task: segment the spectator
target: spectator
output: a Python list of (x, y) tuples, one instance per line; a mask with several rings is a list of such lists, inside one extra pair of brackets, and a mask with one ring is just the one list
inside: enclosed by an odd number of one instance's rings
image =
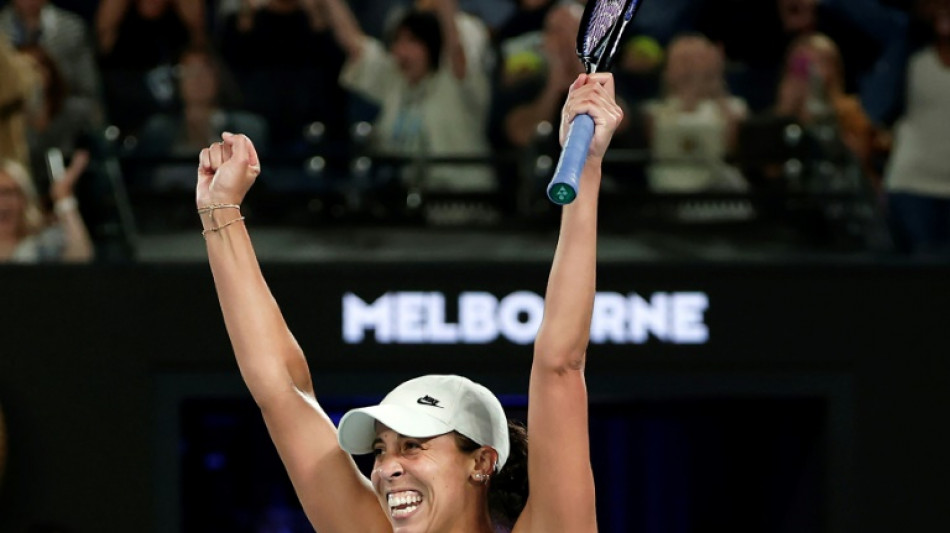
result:
[[(139, 155), (183, 157), (188, 156), (221, 137), (222, 132), (233, 131), (247, 132), (256, 136), (259, 151), (266, 153), (268, 142), (266, 125), (263, 118), (248, 112), (226, 109), (221, 103), (223, 67), (207, 49), (193, 48), (183, 54), (176, 69), (178, 76), (178, 93), (181, 99), (182, 111), (176, 114), (162, 113), (151, 117), (143, 127), (138, 151)], [(151, 185), (159, 188), (178, 187), (193, 187), (193, 164), (182, 165), (169, 165), (158, 169), (155, 182)]]
[(34, 93), (37, 81), (29, 62), (10, 45), (4, 34), (0, 31), (0, 93), (0, 160), (11, 159), (27, 165), (29, 161), (29, 152), (25, 129), (25, 113), (29, 100)]
[(787, 117), (807, 128), (826, 122), (832, 125), (839, 139), (855, 158), (864, 172), (875, 183), (879, 182), (871, 163), (876, 131), (857, 97), (846, 93), (845, 86), (843, 60), (836, 44), (827, 36), (815, 33), (798, 38), (791, 44), (782, 77), (780, 81), (775, 112), (780, 117)]
[(229, 15), (224, 21), (220, 39), (223, 59), (234, 72), (246, 99), (246, 108), (268, 119), (273, 146), (297, 155), (308, 148), (302, 134), (305, 125), (315, 121), (322, 122), (329, 135), (336, 140), (343, 140), (346, 132), (346, 93), (336, 82), (345, 57), (329, 31), (322, 11), (314, 0), (242, 0), (240, 10)]
[(175, 60), (183, 49), (190, 44), (200, 46), (206, 43), (204, 3), (184, 0), (103, 0), (97, 12), (97, 41), (102, 59), (108, 67), (148, 68)]
[[(557, 0), (517, 0), (514, 13), (499, 27), (494, 36), (494, 40), (500, 51), (511, 45), (510, 40), (520, 40), (528, 36), (540, 36), (548, 13), (552, 7), (556, 4)], [(527, 37), (533, 40), (534, 37)]]
[(802, 37), (816, 33), (823, 33), (837, 49), (836, 54), (845, 59), (839, 60), (838, 73), (842, 91), (855, 94), (859, 92), (862, 77), (871, 69), (882, 50), (882, 45), (872, 32), (860, 24), (859, 16), (847, 9), (847, 4), (876, 4), (877, 0), (829, 0), (777, 0), (777, 8), (783, 32), (787, 40), (785, 46), (790, 47)]
[[(439, 19), (443, 14), (447, 20), (453, 20), (457, 39), (456, 53), (463, 53), (465, 62), (475, 72), (475, 68), (483, 69), (486, 73), (490, 72), (490, 67), (492, 63), (490, 52), (491, 43), (488, 29), (483, 20), (477, 16), (462, 10), (458, 8), (458, 2), (453, 3), (450, 10), (443, 10), (445, 5), (443, 0), (414, 0), (413, 5), (416, 10), (433, 13)], [(392, 11), (393, 21), (397, 21), (405, 17), (405, 8), (397, 8)], [(459, 58), (453, 58), (453, 64)]]
[(786, 52), (797, 38), (816, 32), (824, 33), (840, 46), (847, 69), (843, 76), (847, 92), (857, 92), (860, 78), (873, 67), (882, 50), (883, 44), (870, 29), (861, 24), (849, 3), (876, 3), (876, 0), (850, 0), (846, 2), (834, 0), (776, 0), (772, 2), (757, 0), (736, 0), (731, 2), (707, 2), (699, 19), (697, 29), (723, 46), (730, 65), (730, 82), (736, 94), (743, 97), (754, 111), (765, 111), (770, 105), (781, 75), (781, 68)]
[[(50, 185), (46, 159), (49, 149), (57, 149), (69, 159), (78, 151), (87, 151), (90, 136), (95, 124), (96, 112), (89, 99), (72, 97), (68, 90), (67, 83), (53, 59), (41, 46), (24, 47), (21, 52), (31, 59), (39, 84), (35, 103), (29, 109), (26, 130), (30, 153), (30, 169), (34, 181), (41, 190), (47, 190)], [(88, 158), (88, 152), (83, 157)]]
[(41, 208), (35, 188), (25, 168), (12, 160), (0, 161), (0, 262), (29, 263), (48, 261), (85, 262), (92, 259), (93, 247), (73, 194), (75, 184), (88, 163), (88, 159), (80, 151), (73, 160), (60, 180), (53, 184), (50, 194), (54, 201), (54, 211), (52, 222), (48, 223)]
[[(562, 105), (568, 94), (567, 90), (572, 80), (586, 70), (576, 54), (576, 38), (584, 7), (572, 1), (555, 3), (547, 12), (542, 31), (536, 38), (526, 33), (521, 42), (507, 47), (503, 54), (504, 62), (500, 73), (492, 108), (490, 127), (493, 142), (497, 148), (520, 150), (533, 145), (542, 152), (547, 152), (556, 157), (560, 149), (556, 135), (539, 135), (539, 125), (559, 123)], [(620, 97), (622, 89), (618, 87), (618, 101), (625, 110), (625, 116), (611, 143), (614, 148), (641, 149), (645, 147), (642, 118), (637, 109), (630, 110)], [(606, 188), (632, 185), (638, 188), (642, 185), (642, 172), (626, 163), (617, 164), (608, 162), (603, 166)], [(517, 168), (503, 168), (499, 175), (507, 176), (516, 175)], [(503, 183), (507, 187), (517, 184)]]
[(622, 95), (628, 102), (641, 102), (659, 97), (660, 93), (660, 84), (665, 56), (664, 47), (655, 39), (646, 35), (636, 35), (626, 41), (618, 52), (615, 70), (618, 81), (622, 88)]
[(909, 253), (946, 255), (950, 250), (950, 162), (945, 153), (945, 141), (950, 131), (950, 0), (923, 0), (920, 4), (923, 13), (930, 25), (929, 44), (911, 56), (906, 75), (906, 109), (894, 128), (894, 148), (885, 170), (885, 188), (888, 194), (888, 206), (899, 248)]
[(535, 139), (537, 125), (544, 121), (556, 124), (571, 81), (585, 71), (575, 52), (575, 43), (582, 13), (581, 5), (564, 3), (554, 7), (547, 12), (540, 40), (534, 47), (528, 43), (522, 51), (504, 53), (505, 61), (499, 83), (499, 91), (495, 104), (494, 115), (495, 131), (499, 130), (506, 145), (518, 148), (526, 147)]
[(52, 5), (46, 0), (14, 0), (0, 12), (0, 31), (7, 33), (17, 48), (42, 46), (54, 61), (73, 97), (88, 99), (90, 105), (95, 104), (97, 110), (100, 97), (99, 88), (99, 75), (92, 43), (85, 21), (77, 15)]
[(747, 107), (743, 100), (730, 94), (726, 85), (724, 73), (724, 58), (720, 49), (705, 37), (698, 35), (683, 35), (674, 39), (669, 46), (667, 62), (663, 73), (664, 97), (646, 103), (647, 128), (653, 161), (648, 168), (648, 181), (652, 190), (662, 192), (692, 192), (710, 190), (740, 190), (745, 188), (745, 182), (734, 167), (726, 163), (726, 159), (735, 149), (738, 127), (747, 115)]
[[(435, 12), (413, 9), (402, 17), (392, 31), (388, 53), (381, 43), (363, 33), (352, 13), (342, 0), (323, 0), (334, 34), (348, 57), (340, 78), (344, 86), (379, 104), (381, 108), (374, 130), (374, 148), (382, 153), (410, 157), (489, 156), (489, 148), (485, 131), (489, 96), (489, 83), (484, 66), (473, 55), (475, 40), (461, 39), (455, 0), (437, 0)], [(495, 189), (494, 177), (487, 167), (464, 165), (432, 165), (420, 184), (424, 189), (450, 191), (490, 191)]]
[(172, 66), (185, 48), (192, 45), (200, 46), (206, 43), (204, 2), (192, 0), (103, 0), (97, 11), (96, 24), (99, 58), (103, 71), (104, 96), (109, 105), (108, 113), (110, 120), (128, 133), (134, 133), (146, 118), (156, 112), (168, 109), (174, 100), (174, 84)]

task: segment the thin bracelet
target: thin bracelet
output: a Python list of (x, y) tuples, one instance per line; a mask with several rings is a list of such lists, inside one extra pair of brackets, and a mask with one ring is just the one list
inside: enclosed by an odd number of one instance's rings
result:
[(220, 226), (210, 228), (202, 231), (202, 236), (205, 236), (209, 233), (215, 233), (237, 222), (245, 220), (244, 216), (240, 217), (232, 220)]
[(240, 205), (236, 204), (221, 204), (213, 203), (203, 208), (199, 208), (197, 212), (200, 216), (205, 213), (207, 213), (209, 218), (208, 219), (212, 226), (216, 224), (214, 213), (216, 210), (223, 209), (236, 209), (240, 210)]
[(240, 204), (209, 204), (208, 206), (198, 209), (197, 213), (199, 214), (211, 213), (216, 210), (221, 209), (229, 208), (236, 209), (240, 209)]

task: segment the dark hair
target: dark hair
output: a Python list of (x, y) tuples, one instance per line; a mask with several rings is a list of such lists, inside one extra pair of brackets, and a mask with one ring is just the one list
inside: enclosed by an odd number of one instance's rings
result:
[(407, 12), (393, 28), (390, 34), (390, 44), (394, 41), (398, 33), (402, 30), (408, 31), (414, 37), (424, 44), (427, 50), (429, 62), (429, 71), (436, 71), (440, 65), (443, 38), (440, 24), (435, 14), (431, 12), (412, 9)]
[(44, 98), (48, 113), (52, 117), (58, 115), (64, 105), (69, 92), (68, 85), (61, 70), (45, 48), (39, 45), (28, 45), (19, 48), (19, 52), (28, 54), (33, 57), (36, 62), (47, 71), (49, 78), (49, 83), (45, 90)]
[(193, 44), (183, 48), (178, 57), (179, 66), (189, 57), (199, 57), (204, 59), (210, 67), (218, 85), (217, 104), (223, 108), (230, 109), (241, 108), (244, 104), (244, 97), (234, 75), (213, 47), (206, 45), (197, 45)]
[[(513, 526), (523, 510), (529, 494), (527, 453), (528, 455), (528, 437), (526, 429), (522, 423), (508, 419), (508, 427), (510, 446), (509, 456), (502, 470), (491, 477), (488, 494), (491, 517), (494, 524), (509, 529)], [(473, 452), (482, 447), (467, 437), (456, 433), (456, 441), (459, 448), (464, 452)]]

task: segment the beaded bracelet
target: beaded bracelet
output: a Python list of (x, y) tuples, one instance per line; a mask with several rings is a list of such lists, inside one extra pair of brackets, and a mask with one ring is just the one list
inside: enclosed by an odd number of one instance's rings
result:
[(232, 220), (220, 226), (209, 228), (202, 231), (202, 236), (205, 236), (209, 233), (215, 233), (237, 222), (245, 220), (245, 216), (240, 217)]

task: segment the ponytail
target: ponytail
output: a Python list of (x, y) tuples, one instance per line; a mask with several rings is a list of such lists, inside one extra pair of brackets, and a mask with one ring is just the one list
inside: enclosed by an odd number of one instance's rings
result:
[[(491, 477), (488, 492), (488, 502), (490, 514), (495, 527), (510, 531), (523, 510), (529, 496), (527, 455), (528, 449), (527, 432), (524, 424), (508, 419), (508, 426), (510, 446), (509, 456), (503, 468)], [(462, 451), (471, 452), (480, 448), (481, 446), (465, 436), (456, 433), (457, 444)]]
[(528, 436), (525, 426), (519, 422), (508, 419), (508, 425), (510, 448), (509, 456), (502, 470), (494, 475), (490, 482), (488, 495), (490, 512), (494, 524), (508, 529), (512, 528), (523, 510), (528, 498), (529, 492), (527, 455), (528, 451)]

